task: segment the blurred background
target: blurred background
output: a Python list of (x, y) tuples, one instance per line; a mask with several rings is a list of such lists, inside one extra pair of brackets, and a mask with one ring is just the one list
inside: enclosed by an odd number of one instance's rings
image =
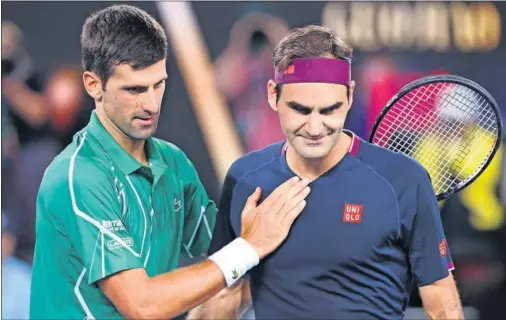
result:
[[(170, 141), (181, 147), (193, 162), (211, 197), (218, 201), (223, 176), (231, 162), (244, 153), (283, 139), (276, 114), (271, 111), (266, 101), (266, 82), (273, 77), (272, 48), (291, 28), (308, 24), (322, 24), (334, 29), (336, 33), (355, 48), (352, 75), (357, 84), (354, 102), (345, 126), (367, 140), (373, 123), (383, 105), (404, 85), (424, 75), (450, 73), (466, 77), (479, 83), (493, 95), (504, 113), (506, 106), (506, 42), (503, 30), (506, 26), (506, 2), (186, 2), (127, 2), (144, 9), (163, 24), (169, 36), (170, 46), (167, 65), (169, 76), (157, 137)], [(2, 1), (2, 97), (1, 101), (2, 197), (2, 319), (27, 318), (31, 261), (33, 256), (36, 195), (44, 170), (51, 161), (72, 139), (73, 134), (85, 126), (94, 107), (93, 102), (82, 89), (79, 39), (82, 23), (89, 14), (116, 2), (14, 2)], [(506, 195), (504, 152), (502, 148), (483, 176), (464, 191), (441, 204), (441, 211), (448, 242), (456, 267), (455, 274), (468, 317), (476, 319), (495, 319), (506, 313), (506, 249), (505, 205)], [(412, 294), (408, 319), (423, 319), (417, 291)]]

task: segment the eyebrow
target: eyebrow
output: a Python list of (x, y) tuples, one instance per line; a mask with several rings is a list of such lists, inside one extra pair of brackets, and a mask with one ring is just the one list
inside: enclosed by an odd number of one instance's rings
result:
[[(318, 108), (304, 105), (294, 101), (290, 101), (286, 103), (290, 108), (295, 109), (301, 109), (309, 111), (311, 111)], [(321, 109), (318, 111), (323, 112), (327, 112), (336, 109), (340, 108), (343, 104), (342, 100), (341, 102), (336, 102), (335, 104), (321, 108), (318, 109)]]
[[(145, 88), (148, 86), (140, 85), (133, 84), (131, 85), (125, 85), (120, 88), (122, 89), (141, 88)], [(160, 84), (164, 81), (168, 79), (168, 76), (166, 76), (154, 84), (155, 86)]]

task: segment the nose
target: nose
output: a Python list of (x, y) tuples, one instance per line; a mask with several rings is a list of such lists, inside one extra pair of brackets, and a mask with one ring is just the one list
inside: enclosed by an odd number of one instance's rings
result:
[(143, 96), (143, 98), (141, 101), (141, 106), (143, 110), (150, 113), (151, 114), (156, 114), (158, 113), (160, 108), (160, 104), (156, 93), (153, 89), (149, 89)]
[(307, 127), (307, 131), (310, 136), (319, 136), (322, 134), (323, 128), (323, 123), (321, 118), (318, 113), (313, 113), (308, 116)]

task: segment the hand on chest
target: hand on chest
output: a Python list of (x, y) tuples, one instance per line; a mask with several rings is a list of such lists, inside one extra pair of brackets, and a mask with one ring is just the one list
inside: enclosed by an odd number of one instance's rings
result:
[[(327, 179), (321, 178), (311, 183), (311, 194), (306, 198), (307, 204), (304, 210), (293, 225), (286, 240), (264, 263), (277, 268), (290, 267), (303, 264), (320, 265), (330, 264), (334, 265), (349, 261), (358, 257), (368, 259), (374, 256), (377, 248), (391, 245), (399, 233), (399, 213), (396, 196), (391, 189), (387, 189), (379, 181), (363, 180), (358, 176), (354, 177), (358, 179)], [(240, 234), (240, 211), (233, 209), (231, 220), (236, 234)], [(275, 187), (264, 185), (262, 199), (266, 198)]]

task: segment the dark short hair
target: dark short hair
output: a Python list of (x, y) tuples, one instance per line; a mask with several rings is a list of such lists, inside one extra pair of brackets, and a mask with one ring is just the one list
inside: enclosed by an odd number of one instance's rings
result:
[(114, 65), (128, 64), (135, 69), (143, 69), (167, 57), (167, 38), (163, 28), (153, 17), (141, 9), (128, 5), (113, 5), (94, 13), (86, 19), (82, 29), (81, 38), (81, 45), (82, 63), (84, 70), (96, 73), (100, 77), (105, 90), (105, 84), (112, 73)]
[[(336, 58), (344, 60), (352, 60), (353, 49), (340, 38), (335, 35), (331, 28), (315, 25), (310, 25), (304, 27), (291, 29), (293, 30), (279, 42), (274, 49), (273, 56), (273, 60), (274, 68), (280, 71), (284, 71), (296, 58), (301, 58), (320, 57), (328, 55), (332, 55)], [(277, 101), (279, 101), (282, 85), (276, 85)], [(347, 86), (348, 96), (349, 98), (349, 86)]]

